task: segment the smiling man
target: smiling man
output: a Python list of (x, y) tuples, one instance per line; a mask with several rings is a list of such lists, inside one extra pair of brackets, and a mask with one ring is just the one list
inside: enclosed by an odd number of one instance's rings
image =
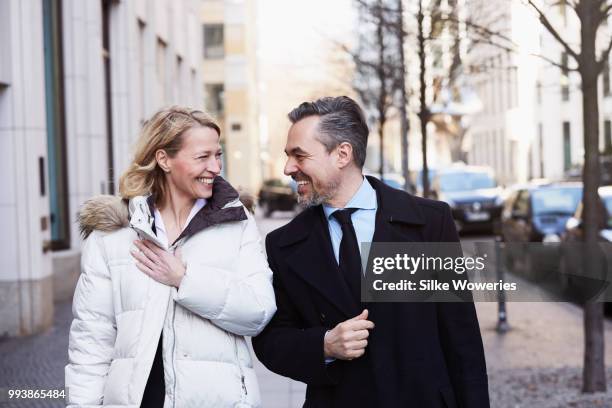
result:
[(253, 340), (254, 349), (259, 359), (272, 371), (308, 384), (304, 407), (459, 407), (480, 408), (489, 406), (487, 378), (481, 337), (473, 303), (371, 303), (366, 307), (360, 300), (361, 264), (359, 242), (458, 242), (458, 236), (447, 204), (413, 196), (385, 185), (376, 179), (362, 174), (369, 131), (360, 107), (349, 97), (326, 97), (310, 103), (304, 103), (288, 114), (292, 124), (287, 137), (285, 174), (292, 176), (298, 184), (299, 202), (307, 208), (288, 224), (269, 234), (266, 240), (268, 259), (272, 271), (278, 311), (267, 328)]

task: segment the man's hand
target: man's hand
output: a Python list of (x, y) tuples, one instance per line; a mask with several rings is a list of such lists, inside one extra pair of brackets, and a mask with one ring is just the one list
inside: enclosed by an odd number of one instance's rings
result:
[(346, 360), (350, 360), (362, 356), (365, 352), (365, 348), (368, 344), (367, 339), (369, 335), (368, 329), (374, 329), (374, 323), (368, 320), (368, 310), (365, 308), (361, 314), (353, 318), (340, 323), (333, 329), (326, 333), (324, 340), (324, 354), (326, 358), (332, 358)]
[(136, 264), (137, 268), (159, 282), (169, 286), (173, 286), (178, 288), (182, 279), (185, 274), (186, 269), (181, 259), (180, 250), (177, 250), (174, 255), (158, 247), (154, 244), (148, 241), (135, 240), (134, 242), (136, 249), (131, 250), (131, 254), (136, 260)]

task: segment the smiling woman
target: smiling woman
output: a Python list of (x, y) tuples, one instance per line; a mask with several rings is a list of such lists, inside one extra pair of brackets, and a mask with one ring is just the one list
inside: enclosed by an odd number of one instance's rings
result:
[(131, 165), (120, 180), (120, 197), (100, 196), (87, 201), (80, 211), (81, 230), (85, 238), (82, 254), (82, 271), (73, 300), (74, 320), (70, 331), (69, 358), (65, 380), (71, 406), (109, 405), (152, 408), (167, 406), (196, 407), (236, 406), (252, 407), (260, 405), (258, 386), (250, 354), (244, 337), (258, 334), (270, 320), (276, 309), (270, 271), (261, 246), (259, 234), (253, 219), (241, 203), (237, 191), (219, 176), (221, 165), (220, 129), (208, 115), (200, 111), (172, 106), (155, 114), (143, 127)]
[[(159, 198), (166, 196), (166, 174), (170, 170), (165, 163), (176, 157), (181, 150), (181, 159), (186, 159), (185, 155), (192, 155), (194, 160), (198, 160), (212, 156), (220, 159), (220, 147), (219, 143), (220, 127), (204, 112), (175, 107), (158, 112), (149, 120), (144, 125), (135, 149), (135, 156), (127, 172), (120, 179), (120, 195), (126, 199), (145, 194), (150, 193)], [(164, 160), (164, 165), (158, 165), (158, 156)], [(186, 149), (181, 149), (187, 141), (189, 145)], [(220, 172), (220, 160), (217, 161)], [(197, 133), (195, 138), (192, 133)]]

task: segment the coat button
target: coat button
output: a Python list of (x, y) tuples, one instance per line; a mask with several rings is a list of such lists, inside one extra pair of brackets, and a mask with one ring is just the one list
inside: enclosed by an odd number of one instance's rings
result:
[(326, 321), (325, 320), (326, 317), (324, 313), (321, 313), (320, 316), (320, 320), (322, 323)]

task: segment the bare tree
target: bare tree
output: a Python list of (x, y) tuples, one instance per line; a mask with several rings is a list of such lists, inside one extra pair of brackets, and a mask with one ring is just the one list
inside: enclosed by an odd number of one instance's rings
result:
[(374, 122), (379, 134), (379, 173), (382, 180), (384, 173), (384, 128), (391, 114), (391, 109), (394, 105), (399, 66), (396, 43), (397, 39), (393, 31), (393, 27), (396, 23), (395, 10), (387, 5), (387, 0), (356, 0), (362, 24), (358, 48), (354, 51), (345, 48), (351, 55), (355, 65), (356, 77), (353, 86), (365, 107), (371, 122)]
[(418, 115), (420, 123), (421, 135), (422, 165), (422, 180), (423, 196), (427, 198), (430, 194), (429, 177), (429, 172), (427, 158), (427, 126), (431, 118), (431, 114), (426, 99), (427, 86), (426, 77), (426, 41), (429, 39), (425, 32), (424, 20), (425, 20), (424, 0), (418, 0), (417, 25), (417, 40), (418, 50), (419, 72), (419, 107)]
[[(570, 68), (556, 64), (560, 68), (577, 72), (581, 78), (584, 155), (583, 180), (583, 222), (584, 238), (587, 249), (596, 247), (598, 231), (597, 213), (598, 197), (598, 188), (600, 184), (599, 141), (599, 113), (597, 84), (599, 76), (607, 63), (612, 46), (612, 38), (608, 39), (604, 47), (597, 52), (597, 33), (601, 26), (606, 23), (612, 9), (612, 2), (605, 0), (568, 0), (555, 2), (556, 6), (567, 7), (573, 10), (580, 23), (580, 38), (579, 49), (572, 46), (553, 25), (539, 4), (531, 0), (526, 0), (527, 5), (533, 9), (542, 25), (574, 61), (577, 66)], [(606, 391), (604, 351), (603, 308), (602, 303), (586, 302), (584, 309), (584, 319), (585, 341), (583, 375), (583, 392)], [(589, 261), (592, 257), (586, 257), (586, 267), (590, 269), (596, 265)]]
[(397, 0), (397, 18), (395, 24), (395, 31), (397, 38), (397, 44), (399, 59), (398, 69), (399, 69), (398, 81), (399, 97), (399, 106), (401, 125), (401, 141), (402, 153), (401, 157), (402, 165), (402, 173), (404, 180), (404, 190), (408, 192), (411, 188), (409, 169), (408, 156), (409, 121), (407, 108), (409, 103), (406, 83), (407, 71), (406, 61), (404, 47), (406, 35), (404, 28), (404, 15), (403, 0)]

